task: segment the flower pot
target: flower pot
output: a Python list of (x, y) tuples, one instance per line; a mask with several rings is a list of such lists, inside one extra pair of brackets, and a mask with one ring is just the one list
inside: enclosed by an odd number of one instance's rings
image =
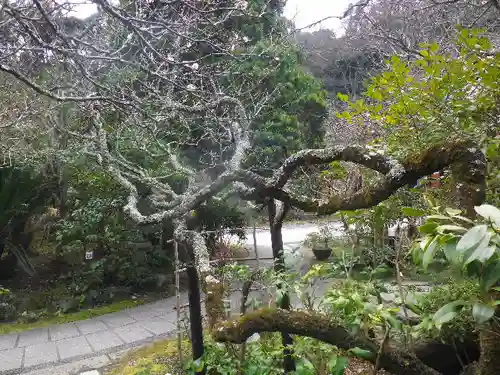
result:
[(317, 249), (313, 248), (312, 250), (314, 255), (317, 260), (322, 261), (329, 259), (330, 255), (331, 257), (332, 249)]

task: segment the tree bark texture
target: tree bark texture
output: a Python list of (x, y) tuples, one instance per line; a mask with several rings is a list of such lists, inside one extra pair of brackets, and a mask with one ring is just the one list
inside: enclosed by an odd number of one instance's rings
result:
[[(245, 342), (253, 333), (268, 332), (282, 332), (314, 338), (346, 350), (356, 347), (371, 351), (373, 355), (369, 360), (375, 364), (379, 348), (378, 344), (368, 339), (351, 335), (345, 328), (335, 324), (326, 316), (322, 314), (303, 311), (295, 311), (279, 309), (263, 309), (245, 315), (236, 320), (223, 323), (213, 331), (215, 341), (239, 344)], [(395, 375), (439, 375), (440, 373), (426, 365), (416, 357), (406, 352), (392, 351), (383, 352), (380, 358), (380, 367)]]
[[(500, 374), (500, 346), (499, 342), (500, 336), (500, 312), (497, 307), (494, 317), (483, 327), (479, 331), (480, 350), (481, 354), (475, 371), (475, 375), (487, 375)], [(490, 295), (491, 300), (498, 300), (500, 297), (500, 293), (495, 292)]]
[[(421, 178), (448, 167), (453, 166), (454, 172), (467, 187), (465, 196), (469, 208), (484, 202), (485, 190), (486, 161), (484, 154), (473, 144), (462, 142), (446, 143), (432, 147), (418, 155), (413, 155), (402, 162), (387, 156), (371, 152), (362, 147), (353, 146), (303, 150), (289, 157), (275, 173), (273, 177), (267, 179), (249, 171), (238, 171), (236, 179), (241, 181), (251, 188), (240, 192), (248, 199), (274, 198), (286, 203), (292, 207), (322, 215), (332, 214), (344, 210), (352, 210), (372, 207), (388, 198), (401, 188), (407, 185), (413, 185)], [(285, 185), (299, 167), (307, 165), (317, 165), (329, 163), (334, 161), (348, 161), (368, 168), (380, 173), (381, 177), (378, 183), (373, 186), (368, 186), (348, 196), (336, 195), (323, 200), (316, 200), (301, 196), (295, 196), (284, 189)]]

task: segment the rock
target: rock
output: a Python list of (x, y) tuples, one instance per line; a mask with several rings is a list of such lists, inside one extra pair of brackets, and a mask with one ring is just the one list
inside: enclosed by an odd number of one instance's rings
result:
[(407, 318), (410, 325), (412, 325), (420, 323), (421, 319), (420, 315), (407, 308), (404, 310), (406, 310), (406, 314), (402, 307), (396, 312), (396, 317), (404, 322)]
[(387, 304), (391, 304), (395, 302), (396, 298), (396, 294), (394, 293), (382, 293), (384, 292), (380, 293), (380, 296), (383, 302)]

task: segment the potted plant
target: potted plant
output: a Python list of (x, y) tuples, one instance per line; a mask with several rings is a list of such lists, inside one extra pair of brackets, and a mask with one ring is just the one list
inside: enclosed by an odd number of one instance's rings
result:
[(305, 242), (306, 246), (310, 247), (314, 255), (317, 260), (322, 261), (329, 259), (331, 255), (332, 251), (331, 244), (333, 239), (328, 229), (329, 228), (321, 228), (319, 232), (312, 233), (308, 235)]

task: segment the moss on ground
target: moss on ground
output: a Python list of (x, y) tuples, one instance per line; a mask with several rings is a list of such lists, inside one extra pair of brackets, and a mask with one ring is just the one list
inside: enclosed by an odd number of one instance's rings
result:
[(135, 300), (125, 300), (112, 303), (108, 305), (93, 308), (72, 313), (51, 316), (34, 322), (27, 323), (22, 321), (0, 324), (0, 334), (6, 334), (24, 331), (35, 328), (45, 327), (50, 325), (68, 323), (88, 319), (106, 314), (120, 311), (129, 308), (144, 304), (144, 300), (139, 299)]
[[(166, 374), (179, 375), (186, 373), (182, 365), (179, 360), (178, 354), (178, 346), (176, 337), (156, 342), (156, 343), (131, 352), (126, 355), (115, 365), (110, 368), (106, 375), (164, 375)], [(185, 339), (182, 343), (182, 351), (184, 360), (190, 357), (190, 342)]]

